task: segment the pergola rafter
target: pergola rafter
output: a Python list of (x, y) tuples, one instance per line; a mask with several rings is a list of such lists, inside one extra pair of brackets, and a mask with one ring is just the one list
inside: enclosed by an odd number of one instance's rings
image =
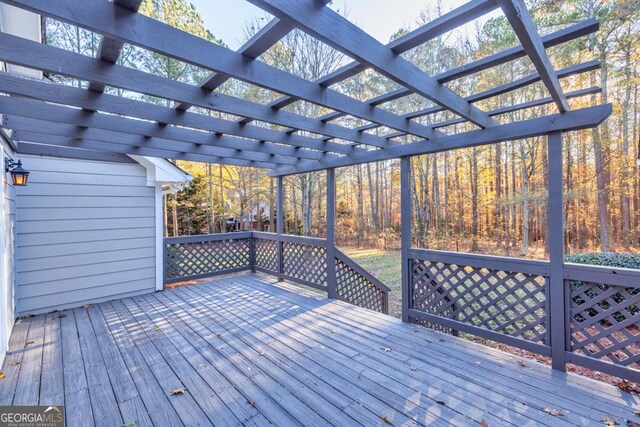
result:
[[(35, 0), (0, 0), (7, 3), (93, 31), (103, 36), (96, 59), (0, 33), (0, 60), (89, 82), (87, 89), (35, 81), (0, 73), (0, 91), (9, 96), (0, 98), (0, 113), (5, 114), (4, 126), (13, 130), (13, 139), (30, 152), (43, 147), (62, 152), (83, 149), (270, 168), (276, 176), (416, 155), (597, 126), (611, 111), (610, 104), (569, 111), (567, 100), (600, 92), (598, 86), (562, 93), (560, 79), (597, 69), (600, 65), (596, 60), (555, 71), (544, 49), (597, 31), (598, 23), (592, 19), (540, 37), (521, 0), (472, 0), (385, 46), (327, 7), (328, 1), (249, 0), (276, 16), (236, 52), (137, 13), (140, 0), (107, 0), (42, 2)], [(522, 44), (431, 77), (399, 55), (501, 6)], [(295, 28), (307, 32), (353, 60), (317, 81), (309, 81), (256, 60)], [(212, 71), (199, 85), (187, 84), (116, 64), (125, 42)], [(462, 96), (445, 87), (445, 83), (527, 56), (538, 72), (478, 93)], [(364, 101), (337, 92), (329, 87), (370, 68), (399, 84), (400, 88)], [(474, 104), (541, 81), (545, 84), (551, 96), (485, 111)], [(225, 94), (215, 89), (232, 78), (282, 94), (266, 105)], [(507, 124), (496, 122), (495, 116), (554, 102), (561, 113)], [(401, 114), (379, 108), (383, 104), (415, 93), (434, 102), (435, 106)], [(283, 108), (300, 100), (332, 110), (318, 118), (291, 113)], [(169, 101), (166, 106), (104, 93), (109, 86)], [(477, 125), (480, 129), (448, 135), (438, 129), (467, 122)], [(447, 111), (456, 117), (424, 126), (415, 119)], [(369, 123), (353, 128), (331, 122), (346, 115)], [(232, 120), (211, 116), (213, 111), (240, 117)], [(415, 142), (403, 144), (393, 138), (413, 135)], [(381, 137), (373, 132), (380, 126), (393, 130)], [(208, 114), (186, 111), (195, 106)]]

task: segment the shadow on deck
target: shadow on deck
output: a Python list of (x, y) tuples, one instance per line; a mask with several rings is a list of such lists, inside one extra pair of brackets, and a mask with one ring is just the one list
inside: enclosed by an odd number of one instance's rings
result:
[(306, 425), (310, 426), (387, 425), (601, 425), (608, 420), (625, 426), (628, 420), (640, 422), (634, 411), (640, 409), (638, 398), (614, 387), (571, 374), (558, 373), (541, 364), (414, 325), (400, 323), (398, 319), (306, 293), (258, 274), (248, 274), (21, 320), (14, 329), (0, 384), (0, 405), (65, 405), (67, 425), (180, 425)]

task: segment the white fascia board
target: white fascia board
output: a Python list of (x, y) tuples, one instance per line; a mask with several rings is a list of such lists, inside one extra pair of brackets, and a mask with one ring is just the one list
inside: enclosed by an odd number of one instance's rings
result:
[[(32, 41), (41, 42), (41, 20), (40, 15), (12, 6), (0, 2), (0, 31), (9, 34), (27, 39)], [(41, 71), (5, 63), (6, 70), (11, 73), (40, 80), (44, 77)]]
[(167, 185), (178, 184), (183, 184), (192, 180), (193, 176), (185, 172), (167, 160), (161, 158), (133, 155), (128, 156), (146, 168), (147, 172), (147, 185), (154, 186), (158, 183), (169, 184)]

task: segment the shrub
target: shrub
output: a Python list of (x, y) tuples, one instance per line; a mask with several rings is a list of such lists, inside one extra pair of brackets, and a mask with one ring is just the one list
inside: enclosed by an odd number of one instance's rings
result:
[(565, 261), (568, 262), (582, 264), (587, 264), (623, 268), (640, 269), (640, 254), (626, 253), (603, 252), (605, 253), (590, 253), (570, 255), (565, 257)]

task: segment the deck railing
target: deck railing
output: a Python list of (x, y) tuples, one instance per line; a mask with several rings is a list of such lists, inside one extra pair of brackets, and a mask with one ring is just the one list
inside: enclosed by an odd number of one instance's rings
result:
[[(242, 232), (170, 238), (164, 238), (164, 283), (170, 283), (248, 270), (258, 271), (333, 294), (340, 299), (355, 305), (388, 314), (388, 288), (342, 252), (334, 248), (335, 255), (333, 263), (328, 263), (327, 239), (259, 232)], [(334, 269), (335, 274), (330, 274), (330, 269)]]
[(550, 271), (548, 262), (473, 254), (466, 254), (420, 249), (409, 249), (409, 295), (408, 312), (410, 321), (448, 332), (464, 332), (547, 356), (552, 356), (551, 325), (560, 322), (566, 331), (565, 341), (556, 344), (564, 348), (565, 361), (635, 381), (640, 381), (640, 271), (627, 269), (571, 264), (564, 264), (564, 310), (550, 310), (549, 283)]

